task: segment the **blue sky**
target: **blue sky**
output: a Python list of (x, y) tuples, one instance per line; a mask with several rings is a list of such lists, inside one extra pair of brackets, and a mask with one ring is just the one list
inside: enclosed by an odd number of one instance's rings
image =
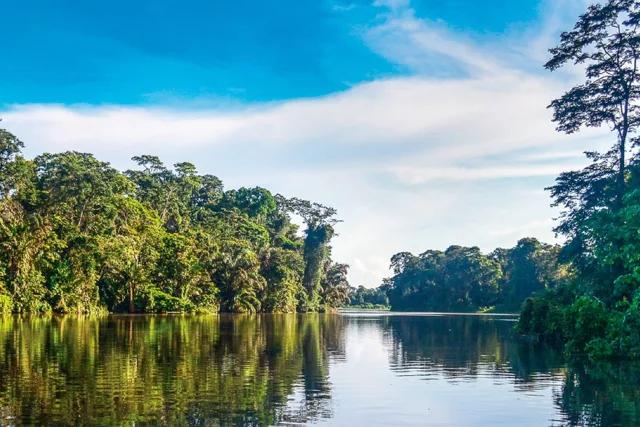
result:
[[(5, 2), (0, 37), (4, 40), (3, 65), (0, 70), (0, 91), (4, 103), (50, 103), (135, 104), (201, 98), (252, 101), (269, 101), (322, 95), (346, 89), (357, 83), (410, 73), (405, 65), (393, 62), (373, 51), (362, 41), (362, 33), (380, 20), (381, 8), (367, 1), (293, 0), (270, 2), (241, 0), (229, 1), (171, 1), (136, 2), (117, 0), (109, 2), (65, 1), (41, 1)], [(495, 0), (491, 2), (423, 0), (412, 3), (416, 16), (449, 25), (452, 29), (480, 36), (499, 35), (518, 25), (536, 20), (539, 0)]]
[(543, 190), (560, 171), (584, 165), (581, 151), (601, 146), (603, 133), (591, 132), (568, 137), (555, 133), (546, 105), (579, 77), (573, 72), (548, 73), (542, 69), (547, 50), (585, 7), (587, 0), (427, 0), (205, 1), (103, 2), (39, 0), (1, 4), (3, 50), (0, 71), (0, 114), (6, 127), (25, 140), (27, 155), (71, 149), (91, 152), (123, 169), (131, 165), (129, 157), (142, 153), (159, 154), (169, 163), (193, 160), (201, 172), (218, 174), (229, 187), (261, 185), (286, 195), (295, 195), (335, 206), (343, 219), (334, 248), (335, 258), (350, 263), (352, 284), (377, 285), (386, 274), (390, 255), (401, 250), (421, 251), (453, 244), (476, 244), (485, 249), (513, 245), (518, 238), (527, 235), (554, 240), (548, 196)]

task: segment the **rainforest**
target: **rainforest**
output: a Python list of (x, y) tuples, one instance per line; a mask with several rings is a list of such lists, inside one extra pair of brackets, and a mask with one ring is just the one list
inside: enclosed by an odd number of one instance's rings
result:
[[(275, 195), (261, 187), (225, 191), (221, 180), (212, 175), (199, 175), (193, 164), (184, 162), (168, 168), (157, 157), (146, 155), (133, 157), (138, 168), (121, 172), (90, 154), (77, 152), (45, 153), (30, 160), (20, 154), (24, 143), (6, 130), (0, 130), (0, 309), (4, 312), (30, 313), (169, 312), (284, 312), (330, 310), (342, 304), (348, 295), (347, 266), (331, 260), (331, 244), (336, 220), (336, 210), (317, 203)], [(304, 231), (290, 219), (293, 213), (304, 221)]]
[(565, 426), (640, 426), (640, 0), (425, 1), (415, 0), (268, 2), (177, 0), (54, 3), (37, 1), (3, 3), (0, 38), (5, 39), (0, 83), (0, 426), (41, 425), (328, 425)]

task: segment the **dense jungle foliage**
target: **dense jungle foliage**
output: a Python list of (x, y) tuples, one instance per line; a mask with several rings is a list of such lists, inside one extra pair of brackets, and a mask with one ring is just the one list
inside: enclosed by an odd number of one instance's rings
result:
[(513, 248), (507, 249), (498, 248), (489, 254), (483, 254), (478, 247), (451, 246), (444, 251), (429, 250), (417, 256), (407, 252), (401, 252), (391, 257), (391, 267), (395, 275), (385, 280), (380, 289), (387, 293), (392, 310), (413, 311), (471, 311), (484, 310), (517, 311), (525, 299), (534, 293), (555, 287), (568, 277), (566, 269), (558, 260), (560, 246), (541, 243), (533, 238), (523, 238)]
[(519, 331), (540, 339), (565, 343), (568, 354), (596, 358), (640, 358), (640, 160), (637, 155), (638, 137), (637, 131), (640, 124), (640, 85), (637, 65), (640, 58), (640, 0), (611, 0), (591, 7), (580, 17), (573, 30), (563, 33), (558, 46), (550, 50), (552, 56), (546, 66), (551, 71), (567, 64), (577, 65), (585, 74), (585, 80), (551, 103), (557, 130), (571, 134), (585, 127), (609, 127), (616, 141), (606, 153), (586, 153), (592, 163), (582, 170), (562, 173), (550, 189), (556, 205), (563, 209), (556, 231), (568, 239), (561, 253), (562, 259), (570, 263), (572, 278), (563, 285), (525, 302), (519, 324)]
[[(171, 311), (280, 312), (324, 310), (341, 305), (348, 295), (347, 265), (332, 262), (330, 244), (336, 222), (334, 209), (296, 198), (288, 199), (260, 187), (225, 191), (222, 182), (215, 176), (198, 174), (192, 163), (179, 163), (168, 169), (157, 157), (145, 155), (132, 158), (139, 168), (122, 173), (87, 153), (70, 152), (40, 155), (29, 161), (21, 153), (23, 143), (8, 131), (0, 129), (0, 312), (162, 312)], [(291, 218), (293, 213), (302, 218), (306, 226), (301, 236)]]

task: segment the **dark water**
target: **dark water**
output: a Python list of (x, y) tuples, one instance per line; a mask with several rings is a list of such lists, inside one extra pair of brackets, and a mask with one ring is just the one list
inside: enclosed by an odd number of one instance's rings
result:
[(344, 315), (113, 316), (102, 318), (55, 317), (47, 318), (0, 318), (0, 425), (292, 425), (310, 423), (351, 426), (360, 425), (416, 425), (453, 426), (640, 425), (640, 368), (627, 365), (566, 366), (558, 353), (548, 348), (536, 348), (516, 342), (511, 336), (512, 318), (479, 316), (409, 316), (350, 314)]

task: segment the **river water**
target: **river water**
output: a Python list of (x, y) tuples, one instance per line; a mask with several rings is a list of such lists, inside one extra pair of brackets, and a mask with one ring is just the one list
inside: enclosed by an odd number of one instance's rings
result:
[(269, 315), (169, 315), (86, 317), (0, 317), (0, 425), (275, 425), (321, 424), (346, 426), (401, 425), (461, 426), (640, 425), (640, 367), (625, 365), (567, 365), (556, 350), (522, 343), (513, 336), (514, 316), (369, 313), (345, 313), (341, 314)]

